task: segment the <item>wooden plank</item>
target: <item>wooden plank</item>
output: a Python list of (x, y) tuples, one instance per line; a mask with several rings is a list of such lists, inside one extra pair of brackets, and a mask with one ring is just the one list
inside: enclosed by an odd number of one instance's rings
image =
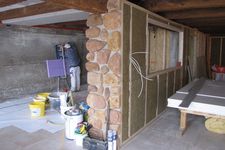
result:
[(181, 110), (180, 113), (180, 130), (182, 131), (182, 135), (183, 135), (187, 127), (187, 113)]
[(167, 18), (172, 19), (185, 19), (202, 18), (212, 18), (225, 17), (225, 12), (224, 14), (225, 8), (207, 8), (203, 9), (196, 9), (188, 10), (174, 11), (164, 12), (160, 14)]
[(149, 122), (156, 117), (157, 101), (157, 89), (158, 89), (157, 85), (158, 87), (157, 82), (157, 78), (156, 77), (152, 78), (154, 80), (152, 81), (147, 81), (147, 113), (146, 117), (147, 123)]
[(102, 13), (107, 12), (107, 0), (84, 0), (86, 1), (82, 0), (47, 0), (47, 1), (52, 3), (52, 5), (57, 5), (63, 7), (69, 8), (72, 9), (76, 9), (85, 11), (95, 13)]
[(207, 118), (212, 118), (210, 117), (214, 118), (218, 118), (225, 119), (225, 116), (217, 115), (208, 113), (195, 111), (187, 110), (186, 109), (184, 110), (182, 109), (181, 111), (185, 113), (196, 115), (201, 116), (205, 116)]
[(196, 82), (194, 83), (193, 87), (189, 90), (187, 95), (185, 97), (183, 101), (179, 106), (182, 107), (189, 107), (190, 104), (196, 96), (196, 95), (200, 90), (203, 86), (205, 82), (205, 80), (206, 79), (202, 78), (200, 79)]
[(26, 0), (1, 0), (0, 3), (0, 7), (3, 7), (17, 3), (19, 3), (24, 1)]
[(167, 104), (166, 89), (167, 91), (166, 86), (167, 78), (167, 74), (162, 74), (164, 75), (160, 75), (159, 78), (159, 93), (158, 97), (159, 95), (158, 100), (158, 109), (157, 114), (159, 114), (164, 111), (167, 105)]
[(44, 2), (46, 3), (35, 4), (37, 5), (32, 5), (27, 7), (21, 8), (10, 10), (3, 12), (0, 13), (0, 20), (3, 20), (17, 18), (30, 16), (35, 15), (47, 13), (52, 12), (68, 9), (65, 7), (60, 6), (56, 5), (52, 5), (51, 3)]
[(223, 0), (206, 0), (208, 1), (202, 0), (178, 0), (180, 1), (174, 0), (159, 0), (155, 1), (145, 1), (144, 6), (148, 9), (154, 12), (174, 11), (177, 10), (193, 9), (206, 8), (211, 8), (224, 7), (225, 5), (225, 1)]
[(124, 141), (128, 139), (128, 129), (129, 107), (129, 69), (129, 59), (130, 41), (130, 6), (129, 6), (125, 4), (123, 7), (123, 43), (122, 60), (122, 64), (123, 70), (122, 68), (123, 76), (122, 74), (123, 81), (122, 79), (123, 84), (122, 93), (122, 141)]

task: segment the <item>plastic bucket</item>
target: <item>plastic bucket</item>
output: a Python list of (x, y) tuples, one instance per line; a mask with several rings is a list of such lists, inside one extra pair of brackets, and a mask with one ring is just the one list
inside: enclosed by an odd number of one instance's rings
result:
[(50, 104), (50, 109), (53, 110), (60, 110), (60, 100), (59, 96), (57, 92), (53, 92), (55, 93), (52, 93), (48, 96)]
[(31, 117), (43, 117), (45, 114), (45, 103), (43, 102), (33, 102), (29, 104), (29, 106), (31, 113)]
[(79, 134), (75, 133), (75, 137), (76, 145), (79, 146), (83, 146), (83, 142), (84, 138), (88, 136), (87, 134)]
[(75, 140), (76, 139), (75, 135), (75, 131), (78, 125), (83, 122), (83, 117), (82, 113), (72, 114), (74, 115), (68, 115), (67, 111), (68, 112), (67, 110), (65, 113), (65, 135), (67, 139)]
[(68, 107), (70, 106), (60, 106), (60, 111), (62, 116), (65, 116), (65, 112), (71, 109), (73, 109), (73, 106)]

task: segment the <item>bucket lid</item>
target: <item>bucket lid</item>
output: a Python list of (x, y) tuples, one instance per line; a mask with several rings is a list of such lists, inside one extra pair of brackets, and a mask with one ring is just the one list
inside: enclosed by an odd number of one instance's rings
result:
[(59, 99), (59, 95), (55, 92), (53, 93), (52, 93), (49, 95), (48, 96), (49, 99)]
[(65, 115), (72, 116), (76, 116), (81, 114), (79, 113), (81, 113), (79, 109), (71, 109), (67, 111), (66, 110)]

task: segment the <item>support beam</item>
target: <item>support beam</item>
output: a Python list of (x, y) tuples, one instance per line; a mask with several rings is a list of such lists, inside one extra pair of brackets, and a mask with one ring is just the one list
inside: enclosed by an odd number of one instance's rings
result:
[(0, 13), (0, 20), (3, 20), (17, 18), (30, 16), (35, 15), (47, 13), (52, 12), (68, 9), (62, 6), (54, 5), (53, 5), (50, 3), (45, 2), (45, 3), (38, 4), (29, 6), (27, 7), (21, 8), (10, 10), (3, 12)]
[(223, 18), (206, 18), (190, 19), (182, 19), (174, 20), (177, 22), (188, 25), (196, 27), (195, 26), (201, 27), (202, 26), (209, 26), (207, 27), (214, 26), (212, 27), (218, 26), (225, 25), (225, 17), (221, 17)]
[(196, 9), (180, 11), (176, 11), (164, 12), (160, 14), (167, 18), (172, 19), (186, 19), (203, 18), (210, 18), (221, 17), (225, 17), (225, 8), (210, 8), (206, 9)]
[(100, 13), (107, 12), (107, 0), (47, 0), (47, 2), (51, 2), (54, 5), (56, 5), (68, 8), (69, 9), (76, 9), (88, 12), (95, 13)]
[(188, 0), (150, 0), (152, 1), (148, 0), (150, 1), (145, 1), (145, 4), (146, 8), (154, 12), (174, 11), (181, 10), (193, 9), (208, 8), (225, 7), (225, 1), (223, 0)]
[(180, 112), (180, 126), (181, 134), (183, 135), (186, 130), (187, 126), (187, 113), (182, 111), (181, 109)]
[(26, 0), (0, 0), (0, 7), (4, 7), (7, 6), (18, 3), (25, 1)]

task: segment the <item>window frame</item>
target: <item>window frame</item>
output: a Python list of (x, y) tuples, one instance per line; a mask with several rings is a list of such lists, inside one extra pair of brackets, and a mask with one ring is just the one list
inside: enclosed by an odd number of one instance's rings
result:
[[(150, 18), (148, 18), (148, 25), (147, 29), (149, 30), (149, 27), (151, 25), (155, 25), (153, 26), (159, 27), (163, 29), (169, 30), (171, 31), (178, 32), (179, 36), (179, 40), (178, 43), (179, 41), (178, 52), (178, 62), (180, 62), (180, 66), (173, 67), (167, 68), (163, 68), (165, 69), (157, 71), (153, 72), (150, 72), (150, 70), (148, 71), (148, 75), (152, 76), (158, 74), (159, 74), (170, 71), (178, 69), (182, 67), (183, 65), (183, 46), (184, 32), (183, 27), (179, 28), (175, 26), (170, 24), (170, 22), (166, 22), (166, 23)], [(147, 47), (149, 52), (150, 52), (150, 47), (149, 43), (150, 43), (149, 35), (148, 34), (147, 38), (148, 42), (146, 43), (148, 43)], [(165, 61), (165, 55), (164, 56), (163, 61)], [(149, 64), (150, 62), (150, 57), (149, 59)], [(150, 31), (146, 32), (149, 34), (149, 32)], [(164, 52), (165, 53), (165, 49)], [(150, 53), (149, 54), (150, 56)]]

